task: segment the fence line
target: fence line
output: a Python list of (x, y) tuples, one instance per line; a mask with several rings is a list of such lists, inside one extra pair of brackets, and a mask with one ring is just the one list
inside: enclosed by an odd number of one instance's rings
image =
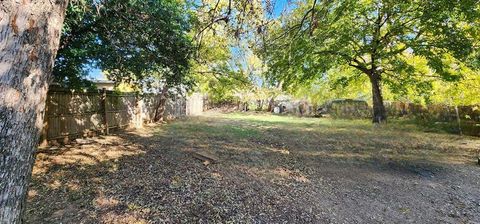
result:
[[(97, 132), (108, 133), (109, 129), (114, 128), (120, 128), (130, 126), (139, 126), (146, 122), (151, 122), (154, 116), (156, 107), (160, 99), (160, 95), (149, 94), (145, 95), (137, 95), (132, 93), (120, 94), (105, 91), (85, 92), (55, 91), (50, 91), (47, 96), (44, 124), (44, 129), (42, 130), (41, 141), (44, 143), (49, 140), (60, 139), (66, 139), (90, 135)], [(186, 97), (178, 95), (171, 95), (166, 102), (165, 115), (168, 119), (192, 115), (197, 115), (203, 111), (203, 97), (199, 94), (194, 94), (190, 97)]]
[(480, 122), (480, 105), (460, 106), (453, 106), (441, 104), (432, 104), (425, 106), (417, 104), (412, 103), (394, 102), (386, 102), (385, 105), (386, 109), (390, 116), (400, 117), (403, 116), (413, 116), (438, 120), (443, 121), (455, 121), (457, 118), (457, 109), (459, 118), (463, 120), (469, 120), (473, 121)]

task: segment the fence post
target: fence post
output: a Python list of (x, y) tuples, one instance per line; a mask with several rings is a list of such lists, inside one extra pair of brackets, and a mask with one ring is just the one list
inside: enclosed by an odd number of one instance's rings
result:
[(108, 135), (109, 133), (109, 129), (107, 117), (107, 93), (106, 88), (104, 88), (102, 89), (101, 102), (101, 109), (103, 118), (104, 126), (104, 134)]
[(142, 97), (139, 96), (137, 92), (135, 95), (135, 102), (134, 119), (135, 127), (137, 128), (141, 128), (143, 125), (142, 110), (143, 112), (143, 101)]

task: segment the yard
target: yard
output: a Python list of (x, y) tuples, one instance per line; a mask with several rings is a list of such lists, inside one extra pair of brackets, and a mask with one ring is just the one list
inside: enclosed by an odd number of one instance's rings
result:
[[(480, 146), (480, 139), (441, 133), (427, 133), (414, 126), (394, 122), (386, 126), (374, 127), (368, 121), (289, 117), (260, 114), (231, 114), (209, 113), (203, 116), (180, 120), (161, 126), (148, 126), (141, 130), (117, 132), (110, 136), (102, 136), (84, 140), (77, 144), (39, 149), (28, 195), (28, 202), (25, 216), (27, 223), (183, 223), (187, 222), (310, 223), (480, 223), (480, 167), (476, 164)], [(216, 161), (200, 161), (193, 152), (198, 152), (217, 157)]]

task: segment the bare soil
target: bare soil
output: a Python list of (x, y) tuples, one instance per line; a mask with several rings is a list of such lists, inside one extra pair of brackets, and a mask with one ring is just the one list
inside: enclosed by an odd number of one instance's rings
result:
[[(78, 144), (39, 149), (30, 188), (25, 218), (27, 223), (224, 223), (230, 222), (253, 223), (480, 223), (480, 166), (476, 165), (480, 144), (480, 139), (437, 133), (423, 133), (408, 127), (387, 126), (373, 127), (368, 122), (237, 114), (207, 114), (206, 116), (181, 120), (161, 126), (149, 126), (140, 130), (116, 132), (113, 136), (100, 136)], [(212, 161), (199, 159), (194, 153), (215, 157)]]

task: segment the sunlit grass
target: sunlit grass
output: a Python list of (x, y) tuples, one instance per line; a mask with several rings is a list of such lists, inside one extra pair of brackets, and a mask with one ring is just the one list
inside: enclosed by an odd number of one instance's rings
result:
[(437, 132), (425, 131), (425, 128), (415, 124), (398, 120), (392, 120), (388, 124), (374, 125), (368, 120), (353, 120), (288, 116), (263, 113), (231, 113), (227, 114), (215, 113), (207, 113), (205, 116), (173, 123), (166, 127), (169, 132), (181, 136), (190, 136), (189, 142), (201, 142), (205, 145), (209, 145), (211, 139), (229, 142), (229, 147), (253, 151), (261, 149), (287, 154), (292, 152), (307, 156), (314, 156), (334, 158), (371, 160), (378, 157), (402, 160), (425, 160), (458, 163), (463, 161), (472, 160), (480, 147), (480, 139), (474, 137), (453, 135), (439, 130)]
[[(337, 180), (330, 186), (337, 189), (338, 183), (353, 183), (347, 190), (355, 189), (359, 185), (377, 190), (378, 178), (393, 187), (406, 181), (423, 181), (430, 184), (433, 177), (438, 178), (447, 171), (453, 173), (463, 170), (474, 171), (467, 174), (475, 178), (477, 157), (480, 150), (480, 138), (440, 133), (425, 132), (414, 123), (391, 121), (386, 125), (372, 125), (369, 120), (347, 120), (273, 115), (264, 113), (205, 113), (204, 116), (185, 118), (159, 125), (147, 125), (142, 129), (116, 133), (111, 136), (100, 136), (90, 143), (65, 146), (55, 149), (44, 149), (38, 152), (29, 194), (28, 220), (32, 223), (41, 223), (46, 220), (50, 223), (83, 223), (83, 217), (91, 218), (84, 223), (115, 222), (121, 219), (128, 223), (150, 222), (152, 216), (160, 214), (190, 216), (190, 211), (198, 211), (198, 207), (190, 208), (191, 199), (211, 202), (212, 206), (220, 200), (229, 206), (237, 201), (236, 196), (241, 195), (240, 204), (244, 205), (245, 189), (254, 189), (249, 195), (256, 194), (260, 197), (266, 194), (256, 188), (267, 189), (277, 196), (279, 191), (289, 188), (288, 193), (282, 194), (290, 197), (292, 190), (300, 190), (298, 195), (290, 198), (296, 201), (302, 196), (309, 195), (326, 186), (324, 180)], [(194, 157), (198, 153), (212, 156), (212, 163)], [(469, 179), (462, 176), (450, 182), (455, 185)], [(462, 183), (469, 188), (477, 184)], [(216, 195), (228, 195), (217, 200)], [(390, 198), (389, 186), (385, 191)], [(163, 200), (163, 207), (156, 207)]]
[[(249, 122), (258, 125), (272, 126), (297, 127), (297, 128), (304, 127), (334, 128), (337, 130), (344, 128), (360, 130), (376, 130), (391, 131), (414, 132), (426, 132), (446, 134), (458, 134), (458, 127), (456, 123), (448, 123), (423, 121), (414, 119), (400, 118), (391, 118), (386, 125), (374, 126), (369, 119), (340, 119), (322, 118), (302, 117), (283, 115), (277, 115), (266, 113), (238, 113), (208, 115), (241, 122)], [(467, 127), (465, 123), (461, 128), (468, 134), (472, 132), (472, 127)]]
[(280, 125), (280, 126), (301, 127), (328, 127), (343, 128), (347, 127), (362, 128), (368, 128), (372, 127), (371, 123), (367, 120), (354, 120), (336, 119), (322, 118), (302, 117), (281, 115), (277, 115), (261, 113), (256, 114), (248, 113), (231, 113), (229, 114), (222, 114), (217, 116), (222, 118), (242, 122), (248, 122), (252, 124), (258, 124), (275, 126)]

